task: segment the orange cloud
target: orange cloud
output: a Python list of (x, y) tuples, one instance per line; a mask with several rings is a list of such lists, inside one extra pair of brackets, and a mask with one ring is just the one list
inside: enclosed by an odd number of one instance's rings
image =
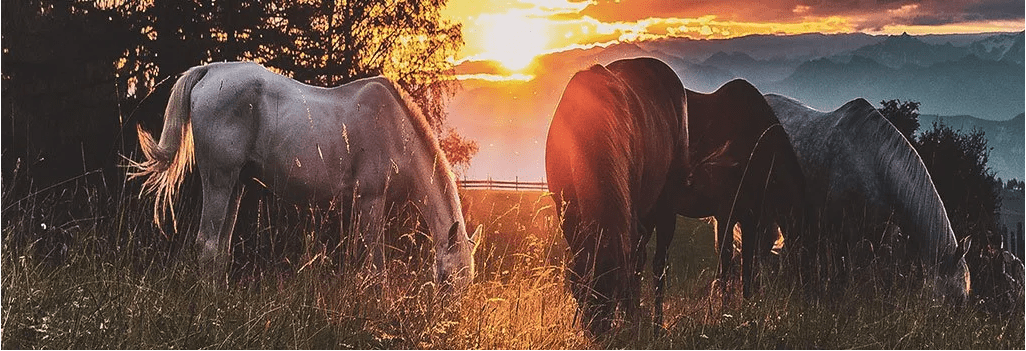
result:
[[(527, 67), (529, 58), (540, 54), (575, 48), (668, 37), (707, 38), (728, 38), (756, 34), (786, 34), (864, 32), (876, 34), (906, 31), (915, 34), (1015, 31), (1023, 30), (1023, 0), (938, 0), (916, 1), (903, 0), (883, 1), (837, 0), (828, 2), (808, 0), (696, 0), (690, 1), (644, 0), (451, 0), (443, 15), (463, 23), (466, 44), (456, 61), (475, 60), (495, 60), (514, 67)], [(496, 35), (505, 31), (515, 31), (507, 36)]]

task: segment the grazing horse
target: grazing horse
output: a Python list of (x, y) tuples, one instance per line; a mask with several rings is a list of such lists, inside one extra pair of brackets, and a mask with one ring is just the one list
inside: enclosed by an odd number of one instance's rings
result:
[(621, 309), (629, 319), (638, 317), (640, 280), (634, 269), (640, 247), (639, 228), (643, 219), (655, 211), (673, 208), (674, 194), (664, 191), (664, 184), (671, 178), (682, 178), (680, 151), (686, 141), (686, 105), (684, 88), (674, 72), (663, 62), (648, 57), (616, 61), (606, 66), (595, 65), (574, 75), (568, 83), (554, 113), (547, 137), (545, 163), (549, 189), (553, 194), (564, 235), (573, 256), (567, 274), (584, 322), (594, 336), (609, 331), (616, 310)]
[(334, 88), (313, 87), (271, 72), (257, 64), (234, 62), (191, 67), (175, 84), (166, 109), (164, 125), (159, 143), (139, 127), (139, 139), (146, 161), (134, 164), (137, 171), (131, 176), (144, 178), (143, 194), (155, 196), (154, 219), (159, 224), (163, 213), (171, 206), (181, 182), (195, 161), (201, 180), (203, 198), (199, 232), (194, 247), (201, 267), (210, 267), (223, 276), (230, 261), (230, 242), (244, 186), (239, 176), (244, 167), (256, 170), (254, 176), (276, 195), (292, 201), (351, 201), (354, 220), (366, 243), (372, 243), (371, 261), (383, 265), (381, 235), (387, 215), (410, 203), (421, 213), (435, 243), (435, 279), (451, 287), (464, 288), (474, 275), (473, 244), (468, 235), (450, 166), (423, 116), (388, 79), (381, 77), (362, 79)]
[[(828, 233), (848, 233), (837, 225), (852, 215), (864, 216), (866, 224), (894, 221), (911, 240), (915, 257), (928, 267), (927, 276), (938, 295), (964, 300), (969, 293), (970, 279), (964, 257), (969, 242), (958, 243), (951, 227), (945, 208), (919, 155), (899, 131), (866, 100), (856, 99), (831, 112), (816, 111), (790, 98), (770, 94), (766, 98), (790, 136), (807, 182), (806, 198), (815, 210), (810, 221), (817, 231)], [(856, 234), (864, 237), (838, 238), (834, 236), (818, 238), (825, 242), (841, 245), (841, 250), (864, 238), (879, 246), (881, 237), (866, 232)], [(812, 234), (802, 245), (819, 245)], [(840, 261), (840, 254), (832, 254), (829, 260)], [(818, 250), (822, 247), (812, 246), (804, 250)]]
[[(688, 217), (716, 217), (717, 248), (720, 255), (719, 268), (720, 287), (726, 293), (726, 280), (733, 252), (733, 227), (739, 223), (742, 231), (742, 283), (744, 297), (751, 297), (756, 256), (769, 254), (777, 235), (778, 226), (788, 233), (797, 234), (805, 211), (803, 195), (804, 181), (798, 161), (787, 135), (761, 93), (748, 82), (739, 79), (728, 82), (709, 95), (687, 90), (687, 129), (689, 136), (683, 151), (688, 162), (686, 178), (671, 184), (683, 195), (675, 199), (676, 213)], [(657, 233), (656, 253), (653, 259), (653, 271), (656, 278), (655, 315), (657, 325), (661, 324), (666, 252), (673, 235), (674, 216), (664, 214), (647, 223), (643, 237), (648, 237), (654, 225)]]

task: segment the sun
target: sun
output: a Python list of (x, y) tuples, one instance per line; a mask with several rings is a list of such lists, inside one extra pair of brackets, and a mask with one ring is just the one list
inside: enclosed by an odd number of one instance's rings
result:
[(512, 13), (504, 13), (502, 14), (483, 14), (478, 17), (478, 23), (484, 28), (483, 43), (484, 52), (481, 57), (497, 61), (507, 69), (516, 72), (524, 70), (532, 61), (535, 57), (543, 53), (549, 43), (547, 25), (542, 19), (532, 18), (524, 14)]

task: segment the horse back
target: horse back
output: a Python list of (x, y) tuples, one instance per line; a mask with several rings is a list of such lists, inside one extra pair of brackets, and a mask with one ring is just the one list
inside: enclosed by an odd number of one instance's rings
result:
[(641, 112), (632, 116), (639, 132), (638, 145), (634, 161), (638, 183), (647, 185), (636, 187), (633, 197), (639, 215), (643, 215), (650, 211), (662, 192), (673, 191), (683, 178), (686, 163), (684, 159), (683, 146), (687, 144), (686, 109), (687, 105), (684, 87), (675, 72), (663, 62), (653, 58), (642, 57), (633, 59), (621, 60), (611, 63), (606, 67), (623, 81), (638, 103)]
[(578, 212), (577, 217), (586, 218), (612, 218), (627, 220), (623, 211), (629, 211), (629, 192), (626, 185), (630, 176), (630, 170), (627, 163), (634, 144), (629, 135), (635, 129), (627, 117), (638, 107), (631, 102), (622, 82), (604, 67), (596, 65), (586, 70), (576, 73), (568, 83), (554, 113), (546, 143), (546, 169), (550, 190), (568, 206), (567, 211)]
[[(734, 80), (722, 86), (715, 92), (708, 94), (687, 90), (688, 110), (688, 124), (691, 137), (687, 146), (688, 157), (692, 162), (692, 178), (690, 182), (694, 187), (722, 184), (714, 187), (723, 190), (741, 183), (745, 169), (761, 136), (776, 122), (773, 114), (766, 111), (769, 107), (755, 88), (743, 80)], [(755, 99), (753, 95), (758, 95), (759, 99)], [(737, 189), (728, 189), (733, 193)]]
[(413, 126), (405, 117), (402, 104), (389, 89), (390, 82), (383, 78), (368, 78), (334, 88), (313, 87), (271, 72), (258, 65), (250, 63), (213, 63), (208, 74), (193, 92), (193, 122), (198, 146), (205, 145), (206, 151), (201, 155), (197, 152), (197, 162), (213, 166), (205, 169), (248, 165), (258, 170), (256, 174), (260, 182), (282, 197), (294, 200), (329, 200), (354, 189), (358, 180), (368, 192), (384, 188), (385, 176), (393, 168), (412, 168), (401, 155), (404, 148), (403, 143), (415, 134)]

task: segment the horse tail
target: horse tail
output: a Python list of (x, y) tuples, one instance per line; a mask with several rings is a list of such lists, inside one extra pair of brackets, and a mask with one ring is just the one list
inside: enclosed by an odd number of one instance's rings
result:
[(146, 160), (142, 162), (131, 162), (130, 167), (136, 171), (129, 173), (129, 179), (144, 178), (140, 196), (154, 196), (154, 222), (160, 227), (162, 214), (170, 210), (173, 224), (177, 226), (172, 204), (176, 198), (177, 191), (194, 162), (194, 150), (191, 120), (191, 94), (194, 87), (208, 72), (210, 66), (198, 66), (187, 71), (174, 85), (165, 112), (164, 124), (159, 142), (155, 141), (152, 135), (137, 124), (137, 132), (141, 148)]

